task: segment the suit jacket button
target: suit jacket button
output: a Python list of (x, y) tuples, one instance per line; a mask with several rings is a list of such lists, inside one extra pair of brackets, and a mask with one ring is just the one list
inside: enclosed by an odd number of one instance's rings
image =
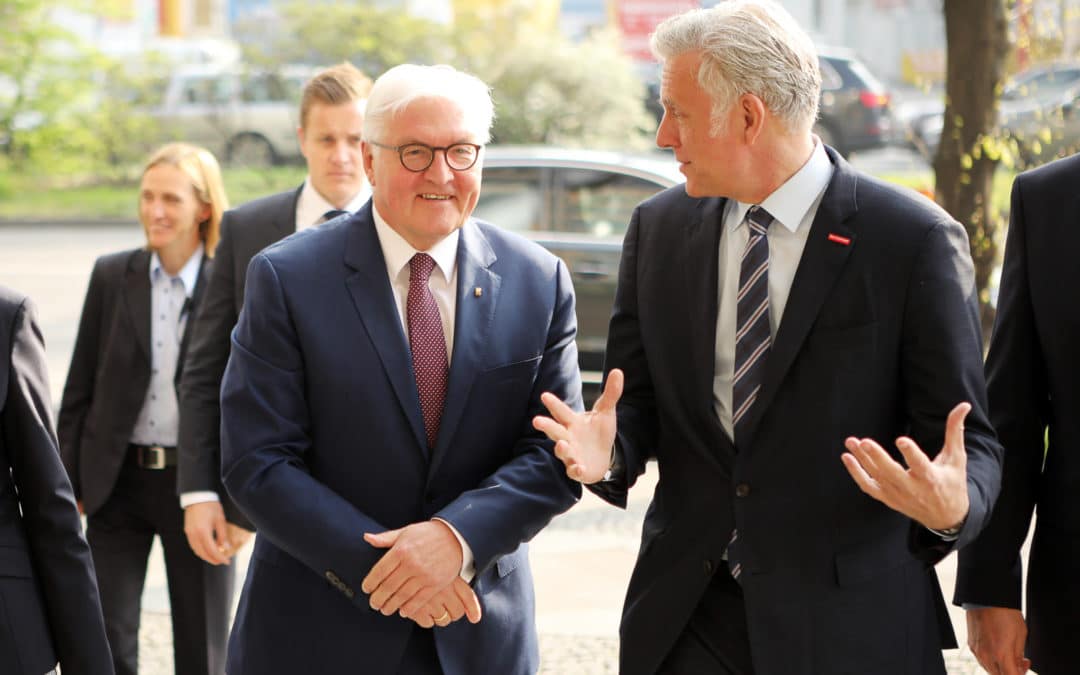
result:
[(751, 486), (747, 483), (743, 482), (737, 484), (735, 490), (736, 496), (741, 498), (749, 496), (751, 492)]
[(714, 569), (713, 561), (707, 559), (703, 561), (703, 571), (706, 576), (712, 576)]

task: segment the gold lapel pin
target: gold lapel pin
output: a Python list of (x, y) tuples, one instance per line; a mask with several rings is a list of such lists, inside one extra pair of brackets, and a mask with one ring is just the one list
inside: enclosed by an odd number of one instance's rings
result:
[(474, 290), (474, 297), (478, 298), (482, 296), (483, 292), (482, 288), (480, 287), (475, 287)]

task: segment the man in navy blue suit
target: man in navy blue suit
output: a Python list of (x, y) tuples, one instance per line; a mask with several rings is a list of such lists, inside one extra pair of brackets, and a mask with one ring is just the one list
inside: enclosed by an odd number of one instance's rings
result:
[(553, 390), (580, 410), (573, 290), (564, 264), (537, 245), (470, 217), (479, 196), (484, 147), (494, 110), (486, 84), (449, 66), (393, 68), (377, 80), (367, 101), (363, 154), (373, 199), (358, 212), (295, 235), (257, 254), (249, 267), (245, 299), (222, 387), (223, 476), (226, 487), (259, 532), (233, 630), (227, 670), (234, 675), (273, 672), (455, 673), (535, 673), (539, 663), (533, 589), (525, 542), (580, 496), (580, 486), (568, 478), (549, 441), (530, 427), (530, 418), (541, 411), (540, 392)]

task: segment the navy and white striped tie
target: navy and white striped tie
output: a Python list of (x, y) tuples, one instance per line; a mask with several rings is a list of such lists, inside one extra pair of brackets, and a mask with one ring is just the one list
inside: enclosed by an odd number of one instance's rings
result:
[[(745, 450), (747, 425), (753, 405), (759, 393), (764, 365), (771, 347), (771, 334), (769, 320), (768, 278), (769, 254), (767, 231), (774, 219), (768, 212), (758, 206), (752, 206), (745, 216), (749, 230), (749, 239), (741, 260), (737, 306), (736, 335), (732, 406), (733, 437), (737, 448), (742, 444)], [(738, 529), (732, 533), (727, 550), (728, 566), (733, 577), (738, 581), (742, 570), (739, 552)]]
[(735, 444), (738, 448), (745, 439), (746, 423), (750, 418), (749, 414), (760, 390), (763, 368), (771, 346), (771, 336), (769, 320), (768, 278), (769, 254), (767, 231), (774, 219), (768, 212), (756, 205), (747, 212), (746, 219), (750, 236), (742, 257), (738, 290), (734, 376), (733, 380), (732, 417)]

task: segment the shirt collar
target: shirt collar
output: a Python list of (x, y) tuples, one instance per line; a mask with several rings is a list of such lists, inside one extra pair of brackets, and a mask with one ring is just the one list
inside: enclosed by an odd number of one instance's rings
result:
[[(183, 285), (187, 297), (192, 297), (204, 254), (204, 244), (200, 242), (198, 247), (174, 278), (179, 278)], [(151, 284), (162, 275), (167, 276), (157, 252), (153, 250), (150, 263), (149, 273)]]
[[(796, 231), (809, 210), (827, 186), (832, 177), (833, 169), (822, 143), (815, 139), (814, 149), (809, 158), (800, 169), (765, 199), (760, 204), (776, 221), (792, 232)], [(728, 223), (732, 230), (741, 225), (752, 204), (735, 202), (734, 218)]]
[[(372, 211), (377, 233), (391, 279), (396, 279), (402, 270), (419, 251), (413, 247), (385, 221), (373, 203)], [(424, 252), (431, 256), (447, 282), (451, 280), (455, 268), (460, 230), (456, 229), (430, 249)]]
[[(311, 183), (310, 175), (304, 181), (298, 201), (298, 213), (297, 222), (298, 228), (315, 225), (327, 211), (338, 209), (326, 200), (314, 187)], [(370, 189), (365, 179), (359, 191), (345, 206), (344, 210), (350, 213), (354, 213), (359, 210), (370, 197)]]

